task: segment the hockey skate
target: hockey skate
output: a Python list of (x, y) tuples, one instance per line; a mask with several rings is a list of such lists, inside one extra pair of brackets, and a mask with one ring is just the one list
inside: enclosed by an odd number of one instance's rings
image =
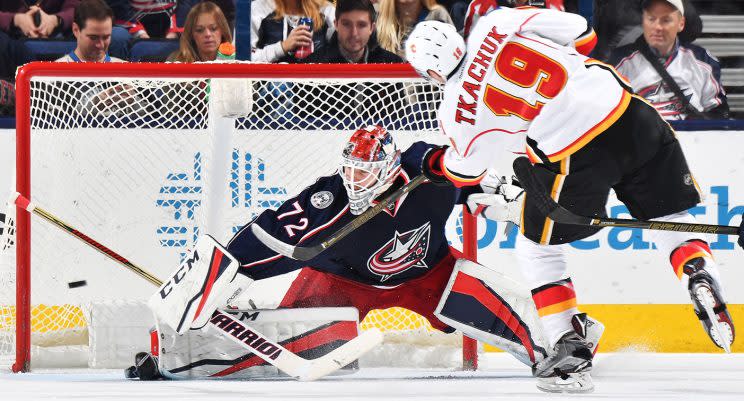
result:
[(533, 374), (537, 379), (537, 388), (542, 391), (554, 393), (583, 393), (593, 391), (594, 387), (590, 373), (593, 355), (604, 327), (601, 323), (588, 319), (584, 312), (573, 316), (571, 322), (575, 330), (565, 334), (555, 345), (551, 354), (546, 358), (533, 366)]
[(158, 366), (158, 357), (146, 352), (139, 352), (135, 357), (135, 365), (125, 369), (124, 374), (126, 379), (136, 379), (138, 378), (143, 381), (151, 381), (165, 378), (160, 373)]
[(716, 281), (704, 268), (705, 259), (697, 258), (686, 263), (683, 270), (689, 277), (688, 289), (693, 303), (695, 312), (712, 341), (719, 347), (730, 353), (735, 334), (733, 322), (725, 303), (722, 299), (719, 285)]

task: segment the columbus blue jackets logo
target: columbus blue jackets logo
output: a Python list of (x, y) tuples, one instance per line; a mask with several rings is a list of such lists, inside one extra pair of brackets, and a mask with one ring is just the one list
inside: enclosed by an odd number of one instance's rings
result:
[(401, 234), (396, 231), (395, 236), (372, 255), (367, 262), (368, 268), (372, 273), (382, 276), (380, 280), (384, 282), (392, 276), (398, 274), (415, 267), (428, 268), (424, 260), (428, 252), (431, 227), (428, 221), (424, 225), (418, 228)]
[(333, 194), (328, 191), (321, 191), (316, 193), (311, 196), (311, 203), (315, 208), (319, 209), (323, 209), (328, 207), (333, 202), (334, 198)]

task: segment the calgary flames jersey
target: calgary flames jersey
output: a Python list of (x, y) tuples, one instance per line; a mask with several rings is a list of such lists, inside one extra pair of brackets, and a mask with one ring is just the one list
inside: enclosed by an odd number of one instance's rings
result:
[(450, 139), (453, 146), (444, 155), (445, 174), (458, 185), (472, 185), (479, 182), (498, 157), (514, 157), (500, 152), (526, 153), (535, 162), (555, 162), (571, 155), (615, 122), (626, 109), (631, 97), (629, 85), (610, 66), (579, 54), (574, 47), (574, 41), (588, 30), (586, 19), (578, 15), (546, 9), (526, 8), (517, 9), (501, 8), (481, 18), (468, 39), (466, 58), (455, 75), (448, 80), (438, 115), (441, 129)]

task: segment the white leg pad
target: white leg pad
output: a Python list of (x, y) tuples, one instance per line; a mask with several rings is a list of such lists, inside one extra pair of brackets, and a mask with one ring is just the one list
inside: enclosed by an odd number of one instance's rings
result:
[[(169, 326), (158, 326), (159, 369), (164, 376), (174, 379), (225, 378), (235, 379), (280, 377), (287, 376), (275, 367), (266, 363), (244, 347), (237, 344), (217, 328), (209, 326), (204, 330), (190, 330), (184, 335), (177, 335)], [(311, 308), (268, 310), (222, 310), (259, 331), (269, 339), (290, 348), (302, 343), (306, 359), (321, 356), (358, 335), (358, 312), (355, 308), (345, 307), (343, 308)], [(351, 364), (343, 373), (350, 373), (356, 370), (357, 364)]]
[(193, 249), (185, 259), (182, 265), (163, 283), (155, 294), (148, 300), (148, 305), (155, 315), (157, 321), (168, 325), (181, 335), (191, 328), (201, 328), (205, 326), (216, 309), (227, 305), (229, 300), (234, 298), (243, 290), (235, 279), (240, 263), (209, 235), (205, 235), (199, 238)]

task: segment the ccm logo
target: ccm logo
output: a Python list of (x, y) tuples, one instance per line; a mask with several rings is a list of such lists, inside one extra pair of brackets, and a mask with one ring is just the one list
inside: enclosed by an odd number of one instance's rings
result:
[(200, 256), (196, 250), (194, 250), (192, 257), (186, 260), (167, 282), (165, 283), (160, 291), (161, 298), (164, 299), (172, 292), (174, 285), (178, 285), (183, 279), (187, 272), (191, 270), (194, 263), (200, 260)]

